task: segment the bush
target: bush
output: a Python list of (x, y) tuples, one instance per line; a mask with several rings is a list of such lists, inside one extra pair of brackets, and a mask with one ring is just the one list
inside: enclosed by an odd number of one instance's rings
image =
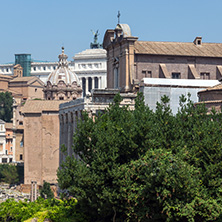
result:
[(43, 186), (40, 190), (40, 194), (42, 198), (46, 199), (50, 199), (54, 197), (54, 195), (50, 187), (50, 184), (47, 182), (45, 180)]
[(76, 199), (63, 200), (49, 199), (38, 198), (35, 202), (23, 202), (21, 201), (17, 202), (12, 199), (10, 199), (0, 204), (0, 221), (8, 221), (21, 222), (25, 221), (27, 222), (31, 222), (33, 218), (37, 218), (38, 222), (42, 222), (46, 219), (50, 219), (54, 222), (83, 222), (87, 221), (84, 216), (80, 213), (76, 207), (77, 203)]
[(9, 164), (3, 164), (1, 165), (0, 166), (0, 181), (3, 182), (11, 184), (15, 184), (19, 182), (19, 177), (18, 170), (17, 166)]

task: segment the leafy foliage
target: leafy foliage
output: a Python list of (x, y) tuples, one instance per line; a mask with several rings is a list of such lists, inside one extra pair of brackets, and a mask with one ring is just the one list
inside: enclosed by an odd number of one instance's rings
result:
[(48, 182), (44, 181), (43, 186), (40, 190), (40, 194), (42, 198), (48, 199), (52, 199), (54, 196), (54, 195), (50, 187), (50, 184)]
[(19, 178), (18, 167), (14, 165), (7, 164), (3, 164), (1, 165), (0, 166), (0, 181), (3, 182), (11, 184), (15, 184), (19, 182)]
[(105, 112), (94, 119), (89, 118), (87, 113), (83, 113), (83, 121), (79, 123), (78, 129), (74, 135), (74, 152), (81, 158), (77, 159), (73, 156), (67, 156), (66, 160), (58, 171), (58, 180), (60, 188), (65, 189), (78, 199), (82, 210), (90, 217), (90, 221), (209, 221), (216, 220), (220, 221), (222, 208), (222, 161), (222, 113), (217, 113), (213, 111), (209, 114), (204, 105), (195, 107), (189, 97), (181, 96), (180, 101), (180, 108), (174, 116), (169, 106), (169, 99), (165, 95), (154, 111), (150, 110), (144, 103), (143, 97), (140, 93), (136, 99), (135, 110), (129, 110), (127, 106), (121, 108), (120, 103), (121, 99), (119, 95), (115, 98), (114, 102)]
[(48, 199), (39, 198), (34, 202), (23, 202), (21, 201), (17, 202), (12, 199), (8, 199), (7, 201), (0, 204), (0, 221), (9, 221), (20, 222), (22, 221), (31, 222), (33, 218), (37, 218), (38, 222), (42, 222), (46, 219), (56, 222), (82, 222), (86, 221), (82, 215), (76, 208), (77, 200), (75, 199), (64, 200)]
[(12, 111), (13, 99), (11, 93), (7, 92), (1, 92), (0, 95), (0, 119), (1, 119), (7, 122), (11, 122), (12, 115)]

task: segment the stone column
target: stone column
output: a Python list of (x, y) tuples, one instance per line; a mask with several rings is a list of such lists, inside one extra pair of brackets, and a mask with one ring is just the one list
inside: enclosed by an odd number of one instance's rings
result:
[(30, 197), (30, 201), (33, 202), (38, 198), (37, 186), (37, 182), (35, 181), (31, 181), (31, 190)]
[(80, 82), (81, 87), (82, 85), (82, 78), (79, 78)]
[(102, 87), (101, 75), (98, 79), (98, 88), (101, 89)]

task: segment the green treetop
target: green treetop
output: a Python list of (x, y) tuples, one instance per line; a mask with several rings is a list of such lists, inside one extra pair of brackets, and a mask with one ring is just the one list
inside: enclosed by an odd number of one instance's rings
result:
[(222, 161), (222, 143), (221, 139), (222, 121), (222, 114), (214, 112), (208, 115), (205, 106), (194, 107), (189, 98), (181, 97), (180, 102), (180, 109), (174, 117), (168, 104), (170, 99), (163, 97), (161, 103), (157, 104), (156, 111), (150, 110), (144, 103), (143, 97), (140, 93), (136, 99), (135, 110), (129, 110), (127, 106), (123, 107), (119, 105), (121, 99), (119, 94), (115, 99), (113, 104), (102, 114), (98, 116), (94, 120), (88, 117), (87, 113), (83, 113), (83, 121), (79, 123), (73, 139), (74, 144), (73, 150), (81, 158), (77, 159), (69, 155), (58, 171), (58, 180), (60, 188), (66, 190), (79, 200), (80, 208), (88, 217), (89, 221), (196, 221), (207, 221), (216, 220), (221, 221), (222, 203)]

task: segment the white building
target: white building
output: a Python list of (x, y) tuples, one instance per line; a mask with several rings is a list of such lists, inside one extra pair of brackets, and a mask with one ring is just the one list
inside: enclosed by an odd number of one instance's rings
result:
[(100, 48), (97, 48), (93, 49), (88, 49), (77, 54), (73, 57), (74, 61), (72, 66), (73, 70), (77, 75), (80, 80), (80, 82), (82, 86), (83, 92), (83, 96), (84, 96), (89, 92), (91, 92), (91, 89), (102, 89), (106, 88), (106, 75), (107, 71), (106, 58), (106, 50)]
[(11, 125), (10, 123), (7, 123), (0, 119), (0, 163), (9, 163), (14, 161), (15, 159), (14, 155), (12, 154), (15, 154), (15, 146), (13, 140), (13, 133), (11, 129), (9, 129)]
[(7, 162), (6, 147), (6, 135), (5, 122), (2, 120), (0, 120), (0, 163), (5, 162), (7, 163), (8, 161)]
[[(88, 49), (77, 54), (73, 57), (74, 61), (68, 61), (68, 65), (70, 70), (76, 73), (79, 79), (83, 89), (83, 97), (94, 88), (102, 89), (106, 88), (106, 75), (107, 71), (106, 60), (106, 50), (99, 48), (94, 48), (92, 49)], [(46, 84), (49, 75), (52, 71), (57, 69), (58, 63), (56, 62), (37, 61), (33, 61), (31, 64), (31, 70), (30, 75), (35, 76), (39, 78)], [(0, 64), (0, 73), (11, 76), (14, 74), (14, 63), (10, 63), (6, 64)]]
[(181, 95), (183, 95), (187, 96), (189, 92), (190, 96), (190, 98), (194, 103), (198, 101), (198, 97), (197, 93), (202, 90), (216, 85), (219, 84), (219, 80), (211, 80), (189, 79), (178, 79), (156, 78), (144, 78), (140, 87), (140, 91), (143, 92), (144, 96), (145, 104), (149, 106), (153, 111), (154, 109), (155, 111), (157, 102), (161, 103), (161, 97), (165, 95), (169, 97), (171, 99), (170, 100), (169, 104), (172, 110), (173, 114), (176, 114), (179, 108), (179, 100)]

